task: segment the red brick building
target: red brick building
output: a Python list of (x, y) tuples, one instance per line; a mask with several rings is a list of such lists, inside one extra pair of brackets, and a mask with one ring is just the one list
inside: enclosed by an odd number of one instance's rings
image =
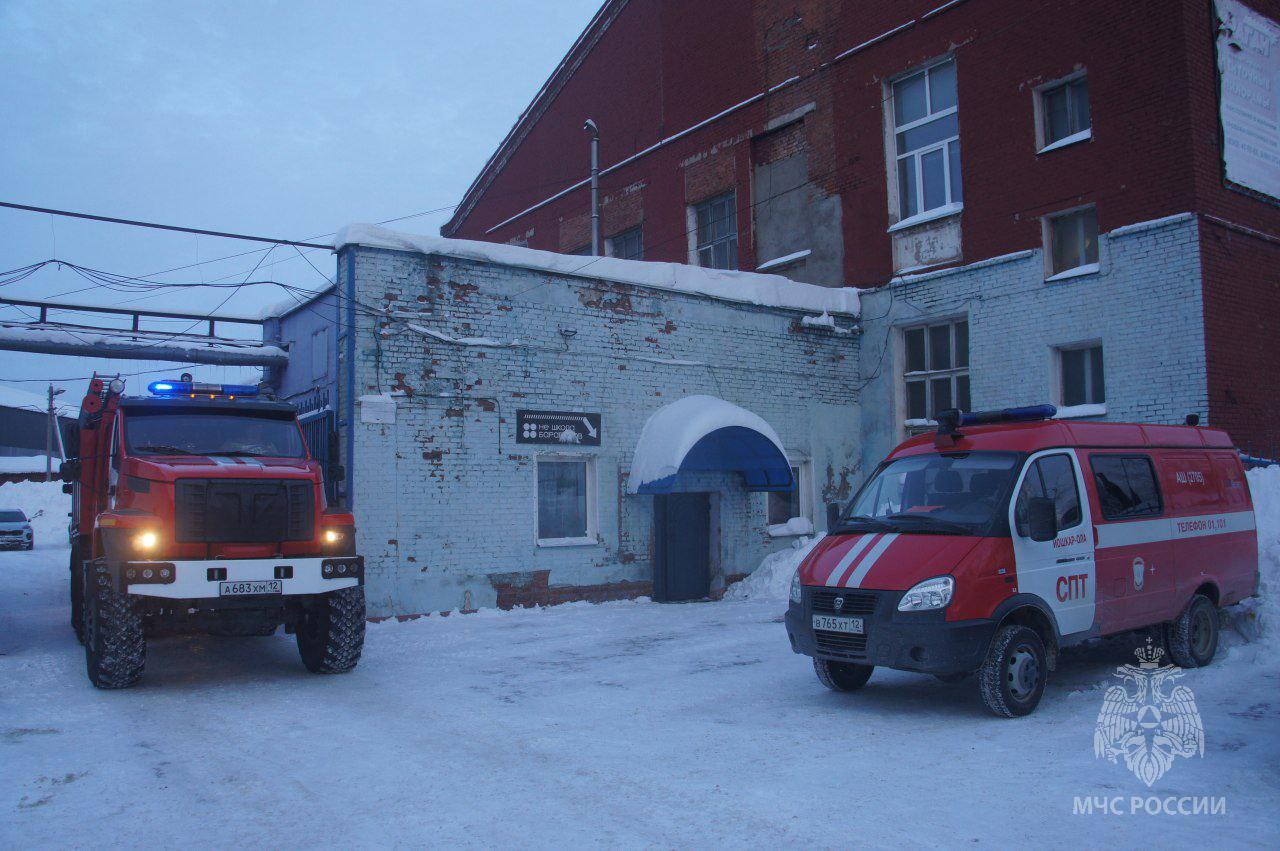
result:
[[(1204, 357), (1189, 366), (1203, 384), (1207, 418), (1258, 452), (1274, 452), (1280, 418), (1280, 333), (1280, 190), (1280, 113), (1266, 126), (1280, 84), (1238, 58), (1269, 68), (1280, 48), (1266, 22), (1280, 19), (1279, 0), (1129, 0), (790, 0), (608, 0), (470, 187), (443, 234), (583, 254), (590, 244), (587, 117), (600, 126), (602, 229), (608, 254), (772, 271), (814, 283), (892, 290), (904, 275), (964, 266), (1030, 249), (1041, 253), (1046, 284), (1099, 271), (1099, 234), (1182, 213), (1195, 215)], [(1228, 100), (1246, 99), (1253, 127), (1224, 129), (1219, 68), (1233, 62)], [(1243, 131), (1249, 163), (1236, 166), (1238, 151)], [(908, 400), (904, 421), (929, 400)]]

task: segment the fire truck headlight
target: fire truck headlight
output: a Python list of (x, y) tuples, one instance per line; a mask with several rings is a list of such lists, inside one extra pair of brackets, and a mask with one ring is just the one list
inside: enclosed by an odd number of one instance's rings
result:
[(946, 607), (950, 602), (953, 596), (955, 584), (953, 578), (948, 575), (933, 578), (920, 582), (905, 593), (898, 605), (898, 611), (906, 612), (932, 610)]
[(789, 598), (791, 602), (798, 604), (802, 602), (802, 590), (800, 578), (800, 572), (798, 568), (793, 575), (790, 586)]
[(322, 539), (325, 544), (334, 545), (343, 541), (346, 537), (345, 532), (339, 529), (330, 528), (323, 531)]
[(154, 549), (158, 543), (158, 537), (156, 533), (152, 531), (144, 531), (135, 536), (133, 540), (134, 546), (139, 550), (145, 551)]

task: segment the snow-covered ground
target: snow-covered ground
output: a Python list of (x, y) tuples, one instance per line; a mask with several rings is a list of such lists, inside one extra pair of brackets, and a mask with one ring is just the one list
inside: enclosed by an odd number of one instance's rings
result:
[[(841, 696), (819, 686), (806, 659), (790, 653), (771, 582), (743, 599), (705, 604), (572, 604), (539, 611), (496, 612), (370, 625), (364, 661), (351, 675), (318, 678), (303, 671), (291, 638), (154, 640), (142, 686), (123, 692), (96, 692), (83, 676), (83, 656), (66, 623), (66, 551), (48, 538), (34, 551), (0, 555), (0, 846), (275, 847), (401, 845), (871, 847), (910, 845), (1002, 847), (1033, 842), (1058, 847), (1157, 847), (1171, 844), (1274, 848), (1280, 831), (1280, 661), (1270, 632), (1251, 643), (1229, 631), (1214, 666), (1185, 673), (1205, 723), (1205, 756), (1181, 759), (1150, 790), (1123, 767), (1093, 757), (1094, 723), (1114, 667), (1133, 658), (1117, 641), (1067, 655), (1034, 716), (1005, 721), (986, 714), (971, 682), (946, 686), (929, 677), (879, 670), (863, 692)], [(1226, 798), (1225, 815), (1128, 814), (1129, 800)], [(1074, 800), (1124, 797), (1125, 815), (1073, 814)], [(1279, 469), (1273, 493), (1280, 511)]]

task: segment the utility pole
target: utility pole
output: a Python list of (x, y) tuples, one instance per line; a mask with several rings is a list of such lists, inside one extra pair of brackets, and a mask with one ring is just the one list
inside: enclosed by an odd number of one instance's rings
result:
[(591, 220), (592, 256), (601, 256), (603, 252), (600, 237), (599, 175), (599, 163), (598, 156), (599, 134), (598, 126), (592, 119), (588, 118), (582, 128), (591, 135)]
[[(56, 389), (50, 383), (47, 393), (48, 404), (47, 409), (46, 461), (46, 481), (52, 481), (52, 457), (54, 449), (54, 439), (55, 431), (58, 427), (56, 411), (54, 401), (56, 396), (63, 393), (64, 389)], [(58, 439), (59, 445), (61, 445), (61, 436), (59, 432)]]

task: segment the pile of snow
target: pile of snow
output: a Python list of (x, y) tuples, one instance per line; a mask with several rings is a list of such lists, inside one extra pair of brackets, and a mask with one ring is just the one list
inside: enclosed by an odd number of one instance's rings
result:
[(813, 312), (856, 316), (859, 312), (859, 292), (852, 287), (833, 288), (797, 282), (779, 275), (713, 269), (682, 264), (560, 254), (510, 245), (403, 233), (368, 224), (354, 224), (339, 230), (334, 243), (336, 251), (349, 244), (428, 254), (435, 254), (559, 274), (607, 280), (671, 291), (695, 293), (729, 301)]
[(765, 557), (757, 568), (743, 580), (731, 586), (726, 593), (726, 598), (735, 600), (784, 601), (788, 599), (790, 584), (793, 575), (803, 560), (825, 535), (819, 534), (813, 537), (798, 538), (790, 547)]
[(1280, 465), (1252, 470), (1246, 473), (1253, 500), (1258, 538), (1260, 582), (1259, 596), (1227, 611), (1230, 625), (1251, 642), (1259, 642), (1267, 647), (1270, 653), (1280, 652)]
[(67, 546), (67, 532), (71, 507), (71, 496), (63, 493), (61, 481), (47, 482), (13, 482), (0, 484), (0, 509), (17, 509), (23, 511), (31, 521), (37, 549)]

